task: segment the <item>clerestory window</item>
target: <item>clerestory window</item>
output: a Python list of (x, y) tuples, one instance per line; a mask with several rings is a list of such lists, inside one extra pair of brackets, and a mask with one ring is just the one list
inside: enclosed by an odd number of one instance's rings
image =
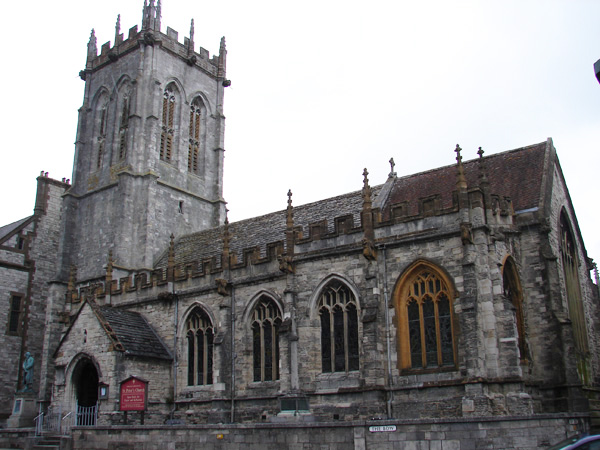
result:
[(322, 369), (323, 373), (340, 372), (346, 372), (359, 370), (358, 319), (357, 302), (351, 290), (344, 284), (335, 280), (326, 285), (320, 295), (318, 306), (321, 324), (321, 347)]
[(395, 289), (395, 301), (398, 317), (398, 333), (399, 365), (401, 369), (423, 370), (428, 369), (440, 369), (454, 367), (456, 362), (453, 322), (453, 296), (448, 282), (434, 266), (427, 263), (420, 263), (407, 272), (402, 278)]
[(209, 317), (203, 309), (197, 307), (192, 312), (188, 318), (186, 324), (186, 334), (188, 350), (188, 386), (213, 384), (213, 360), (214, 328)]
[(253, 311), (252, 320), (253, 364), (254, 381), (270, 381), (279, 379), (279, 345), (278, 332), (282, 321), (281, 316), (281, 312), (274, 300), (266, 296), (262, 296)]

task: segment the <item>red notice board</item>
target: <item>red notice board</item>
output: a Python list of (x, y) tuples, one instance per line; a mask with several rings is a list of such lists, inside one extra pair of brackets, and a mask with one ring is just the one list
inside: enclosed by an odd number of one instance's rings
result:
[(120, 411), (146, 411), (148, 392), (148, 381), (132, 376), (121, 382), (120, 391)]

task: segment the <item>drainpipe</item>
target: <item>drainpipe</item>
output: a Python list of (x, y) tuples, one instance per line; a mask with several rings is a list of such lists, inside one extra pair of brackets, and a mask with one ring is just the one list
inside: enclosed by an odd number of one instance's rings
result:
[(393, 399), (392, 382), (391, 357), (390, 330), (390, 319), (389, 308), (388, 291), (387, 270), (387, 266), (386, 262), (387, 258), (385, 244), (381, 248), (383, 255), (383, 265), (384, 287), (384, 297), (385, 319), (387, 364), (387, 413), (388, 419), (392, 419), (392, 403)]
[(177, 381), (178, 359), (178, 306), (179, 298), (176, 292), (174, 287), (174, 283), (172, 283), (172, 294), (175, 301), (174, 328), (174, 335), (173, 346), (174, 350), (173, 373), (173, 407), (170, 413), (170, 417), (173, 421), (174, 417), (174, 414), (177, 408), (176, 402), (177, 394)]
[(229, 273), (229, 281), (231, 288), (231, 319), (230, 323), (231, 329), (231, 393), (231, 405), (230, 422), (234, 424), (235, 416), (235, 361), (237, 356), (235, 352), (235, 290), (231, 281), (231, 273)]

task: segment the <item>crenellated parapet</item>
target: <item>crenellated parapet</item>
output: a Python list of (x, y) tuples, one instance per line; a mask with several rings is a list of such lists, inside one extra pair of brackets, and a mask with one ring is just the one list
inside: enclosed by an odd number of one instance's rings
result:
[(221, 38), (219, 54), (211, 56), (208, 50), (200, 47), (196, 50), (194, 46), (194, 23), (192, 19), (189, 36), (184, 38), (183, 43), (179, 42), (179, 32), (167, 26), (165, 34), (161, 31), (160, 18), (161, 11), (160, 4), (155, 5), (153, 0), (149, 4), (145, 4), (141, 31), (136, 24), (128, 30), (126, 39), (120, 31), (120, 15), (117, 20), (114, 42), (108, 41), (101, 45), (99, 55), (97, 48), (97, 38), (93, 29), (88, 44), (86, 68), (80, 72), (80, 77), (85, 80), (87, 74), (114, 62), (133, 51), (143, 46), (159, 47), (175, 55), (183, 60), (190, 66), (196, 67), (217, 79), (224, 79), (226, 68), (226, 56), (225, 39)]
[[(109, 253), (105, 279), (79, 284), (73, 282), (68, 294), (68, 303), (77, 303), (91, 297), (110, 302), (125, 298), (129, 293), (141, 293), (144, 298), (157, 297), (174, 289), (178, 291), (193, 286), (216, 290), (224, 296), (228, 290), (218, 283), (228, 278), (227, 271), (235, 278), (243, 279), (248, 268), (253, 268), (250, 272), (276, 277), (286, 273), (293, 273), (297, 262), (321, 252), (343, 251), (360, 252), (368, 259), (377, 259), (377, 247), (391, 237), (412, 239), (424, 233), (430, 238), (431, 233), (454, 233), (468, 243), (473, 240), (465, 237), (465, 230), (471, 230), (481, 226), (505, 228), (513, 224), (515, 209), (510, 195), (492, 192), (495, 186), (488, 183), (484, 165), (480, 162), (479, 169), (471, 161), (463, 164), (459, 158), (456, 171), (451, 165), (433, 174), (426, 173), (404, 178), (389, 177), (386, 185), (370, 188), (365, 168), (362, 190), (312, 204), (292, 208), (290, 190), (286, 210), (230, 224), (227, 219), (222, 226), (176, 239), (171, 235), (168, 248), (152, 270), (127, 271), (128, 275), (119, 277), (114, 275), (117, 266)], [(421, 190), (423, 177), (435, 177), (439, 185), (438, 192)], [(377, 202), (377, 195), (387, 195), (386, 202)], [(400, 224), (407, 224), (406, 229), (396, 227)]]

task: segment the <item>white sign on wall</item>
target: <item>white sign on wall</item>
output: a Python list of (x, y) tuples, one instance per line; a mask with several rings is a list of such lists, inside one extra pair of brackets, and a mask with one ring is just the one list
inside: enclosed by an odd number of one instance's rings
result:
[(389, 425), (385, 426), (370, 426), (369, 429), (370, 432), (395, 432), (396, 430), (396, 426), (394, 425)]

